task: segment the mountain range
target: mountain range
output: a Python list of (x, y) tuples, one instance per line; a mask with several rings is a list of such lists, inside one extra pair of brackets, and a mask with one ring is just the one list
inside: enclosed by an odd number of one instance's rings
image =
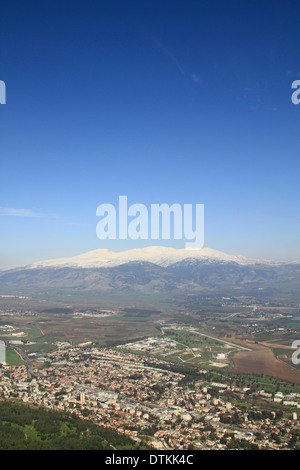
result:
[(35, 295), (62, 293), (66, 295), (85, 293), (118, 293), (125, 292), (145, 294), (157, 294), (162, 293), (170, 295), (181, 293), (238, 293), (243, 295), (264, 292), (270, 294), (284, 291), (287, 296), (299, 292), (300, 282), (300, 262), (291, 263), (247, 258), (243, 256), (232, 255), (208, 248), (193, 250), (155, 246), (118, 252), (114, 252), (106, 249), (99, 249), (69, 258), (62, 258), (42, 261), (25, 266), (0, 272), (0, 294)]

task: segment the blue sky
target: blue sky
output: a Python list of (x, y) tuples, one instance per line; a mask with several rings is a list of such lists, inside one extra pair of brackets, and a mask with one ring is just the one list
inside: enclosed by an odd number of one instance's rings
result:
[[(155, 244), (151, 241), (100, 241), (96, 236), (96, 207), (103, 202), (117, 204), (119, 195), (127, 195), (129, 203), (205, 204), (205, 246), (227, 252), (249, 256), (291, 260), (300, 259), (299, 183), (300, 157), (300, 107), (291, 103), (291, 83), (300, 77), (299, 1), (214, 1), (77, 1), (9, 1), (1, 3), (0, 36), (0, 79), (5, 81), (7, 89), (7, 105), (0, 105), (1, 184), (0, 189), (0, 268), (22, 265), (41, 259), (76, 255), (96, 248), (124, 249)], [(180, 247), (180, 243), (170, 241), (169, 245)]]

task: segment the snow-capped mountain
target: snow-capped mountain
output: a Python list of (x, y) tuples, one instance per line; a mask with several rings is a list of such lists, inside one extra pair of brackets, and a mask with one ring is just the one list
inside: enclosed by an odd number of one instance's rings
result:
[(74, 257), (53, 259), (38, 262), (26, 267), (32, 269), (44, 267), (103, 268), (114, 267), (133, 262), (147, 262), (155, 264), (159, 266), (166, 267), (179, 262), (187, 260), (212, 261), (221, 262), (233, 262), (242, 265), (246, 265), (260, 263), (269, 264), (271, 261), (263, 261), (256, 259), (250, 259), (240, 255), (232, 255), (224, 253), (220, 251), (208, 248), (198, 249), (177, 249), (168, 247), (154, 246), (143, 248), (133, 249), (120, 252), (116, 252), (105, 249), (97, 249)]
[(252, 295), (259, 292), (275, 294), (281, 290), (288, 295), (299, 292), (300, 280), (300, 263), (284, 263), (247, 258), (243, 256), (231, 255), (207, 248), (197, 250), (179, 249), (156, 246), (119, 252), (100, 249), (69, 258), (65, 258), (43, 261), (27, 266), (0, 272), (0, 294), (32, 295), (44, 298), (66, 298), (83, 296), (86, 302), (95, 297), (100, 298), (104, 294), (119, 296), (124, 294), (139, 295), (157, 296), (161, 294), (165, 297), (195, 293), (222, 294)]

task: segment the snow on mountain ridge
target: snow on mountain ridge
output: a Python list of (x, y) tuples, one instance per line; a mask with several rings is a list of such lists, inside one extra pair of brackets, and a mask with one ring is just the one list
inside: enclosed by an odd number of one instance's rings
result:
[(133, 249), (120, 252), (116, 252), (105, 249), (98, 249), (76, 256), (68, 258), (63, 258), (47, 260), (34, 263), (26, 267), (31, 269), (43, 267), (67, 267), (90, 268), (113, 267), (132, 262), (150, 262), (163, 267), (167, 267), (173, 264), (186, 260), (198, 260), (228, 262), (235, 262), (242, 265), (262, 263), (266, 264), (273, 263), (268, 261), (263, 261), (256, 259), (249, 259), (243, 256), (226, 254), (220, 251), (208, 248), (196, 249), (179, 249), (167, 247), (155, 246), (149, 246), (151, 247)]

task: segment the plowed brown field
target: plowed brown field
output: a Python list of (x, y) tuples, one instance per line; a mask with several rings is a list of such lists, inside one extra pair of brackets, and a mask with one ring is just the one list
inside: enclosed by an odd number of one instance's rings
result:
[(291, 382), (300, 384), (300, 372), (285, 364), (276, 359), (271, 349), (258, 345), (250, 345), (253, 347), (253, 351), (240, 351), (233, 355), (234, 367), (231, 371), (235, 373), (258, 374), (267, 375)]

